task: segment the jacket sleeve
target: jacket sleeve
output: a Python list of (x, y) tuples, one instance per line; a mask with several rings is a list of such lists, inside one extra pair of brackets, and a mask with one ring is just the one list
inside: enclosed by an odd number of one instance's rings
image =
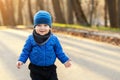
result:
[(23, 61), (21, 62), (26, 63), (27, 60), (29, 56), (29, 54), (31, 51), (32, 47), (30, 37), (30, 35), (27, 40), (26, 40), (23, 48), (19, 58), (18, 61)]
[(58, 39), (57, 37), (56, 39), (55, 43), (56, 41), (55, 48), (55, 52), (57, 57), (63, 64), (67, 61), (69, 60), (68, 56), (65, 54), (63, 50), (59, 40)]

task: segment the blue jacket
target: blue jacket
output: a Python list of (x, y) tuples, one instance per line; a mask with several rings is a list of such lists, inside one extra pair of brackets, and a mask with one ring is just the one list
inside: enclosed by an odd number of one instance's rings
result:
[(65, 53), (63, 51), (62, 47), (57, 37), (53, 34), (51, 34), (47, 41), (40, 45), (36, 43), (34, 39), (32, 34), (31, 34), (26, 41), (23, 49), (21, 54), (19, 58), (19, 61), (23, 61), (21, 62), (25, 63), (29, 57), (31, 63), (39, 66), (46, 66), (53, 65), (55, 63), (56, 57), (63, 63), (64, 63), (70, 59), (65, 55)]

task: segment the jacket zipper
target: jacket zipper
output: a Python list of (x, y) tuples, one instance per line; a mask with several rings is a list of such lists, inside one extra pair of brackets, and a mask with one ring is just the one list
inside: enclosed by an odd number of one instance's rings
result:
[(44, 64), (46, 67), (46, 55), (45, 57), (46, 51), (46, 43), (44, 49), (45, 47), (44, 51), (45, 49), (44, 54)]

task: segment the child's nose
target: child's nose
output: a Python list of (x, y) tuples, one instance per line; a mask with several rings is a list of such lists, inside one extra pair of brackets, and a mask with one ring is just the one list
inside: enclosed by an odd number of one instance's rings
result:
[(44, 29), (46, 27), (43, 25), (41, 25), (41, 29)]

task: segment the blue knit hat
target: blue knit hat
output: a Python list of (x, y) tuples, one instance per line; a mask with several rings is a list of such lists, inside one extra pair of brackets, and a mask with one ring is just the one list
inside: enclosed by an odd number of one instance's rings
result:
[(38, 11), (34, 16), (34, 27), (39, 24), (46, 24), (50, 26), (51, 28), (52, 22), (52, 18), (50, 13), (46, 11), (42, 10)]

